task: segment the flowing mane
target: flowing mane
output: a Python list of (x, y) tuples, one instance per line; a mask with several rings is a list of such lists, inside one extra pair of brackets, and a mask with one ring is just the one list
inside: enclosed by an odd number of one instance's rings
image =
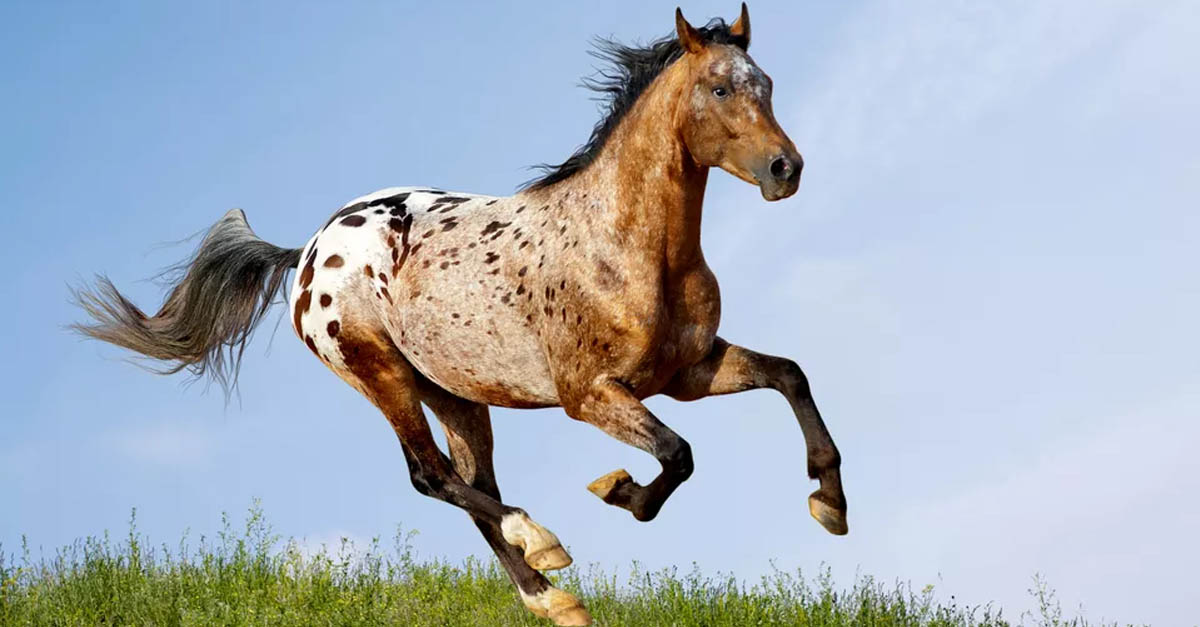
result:
[[(668, 36), (641, 47), (625, 45), (611, 39), (597, 38), (591, 55), (608, 63), (609, 67), (599, 70), (597, 77), (586, 77), (581, 81), (584, 87), (600, 94), (604, 114), (594, 127), (587, 142), (576, 150), (568, 159), (558, 165), (542, 164), (533, 167), (544, 171), (543, 175), (525, 183), (520, 189), (541, 189), (569, 178), (592, 163), (602, 150), (607, 140), (644, 91), (652, 84), (655, 78), (681, 56), (683, 50), (676, 36)], [(745, 49), (749, 43), (744, 38), (733, 34), (722, 18), (714, 18), (698, 30), (705, 43), (733, 44)]]

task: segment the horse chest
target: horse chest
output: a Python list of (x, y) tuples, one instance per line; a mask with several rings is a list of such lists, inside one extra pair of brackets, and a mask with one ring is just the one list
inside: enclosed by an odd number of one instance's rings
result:
[(701, 264), (695, 268), (669, 282), (664, 294), (665, 315), (664, 328), (657, 335), (660, 339), (653, 348), (652, 364), (642, 385), (637, 386), (644, 395), (655, 394), (681, 369), (699, 362), (709, 353), (717, 333), (720, 315), (720, 300), (718, 284), (707, 265)]
[(672, 351), (680, 367), (693, 365), (707, 355), (716, 335), (720, 317), (720, 300), (719, 287), (715, 277), (704, 263), (687, 273), (668, 292), (668, 305), (670, 314), (670, 329), (664, 351)]

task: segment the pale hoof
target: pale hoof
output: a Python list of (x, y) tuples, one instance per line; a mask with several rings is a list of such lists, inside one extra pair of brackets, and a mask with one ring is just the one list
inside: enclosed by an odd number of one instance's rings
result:
[(538, 570), (552, 570), (565, 568), (573, 562), (555, 535), (531, 519), (522, 511), (503, 516), (500, 527), (505, 541), (524, 550), (524, 559), (529, 566)]
[(624, 469), (620, 469), (609, 473), (591, 482), (587, 487), (588, 490), (603, 500), (609, 502), (611, 494), (621, 486), (628, 483), (632, 483), (632, 478), (628, 472)]
[(541, 550), (531, 554), (527, 553), (525, 556), (525, 560), (529, 566), (539, 571), (556, 570), (565, 568), (572, 563), (572, 559), (566, 551), (560, 546), (555, 546), (550, 548)]
[(589, 613), (576, 597), (560, 589), (549, 587), (547, 589), (533, 596), (527, 596), (521, 592), (522, 600), (527, 608), (537, 616), (549, 619), (559, 626), (582, 626), (592, 624), (592, 619)]
[(837, 509), (830, 505), (818, 499), (815, 493), (809, 497), (809, 506), (811, 516), (815, 519), (830, 533), (834, 535), (846, 535), (848, 532), (845, 511)]

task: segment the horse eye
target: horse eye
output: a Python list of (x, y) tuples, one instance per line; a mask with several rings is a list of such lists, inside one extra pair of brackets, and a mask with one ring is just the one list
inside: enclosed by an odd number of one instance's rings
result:
[(713, 95), (718, 99), (722, 99), (726, 98), (729, 94), (727, 89), (723, 87), (717, 87), (712, 90)]

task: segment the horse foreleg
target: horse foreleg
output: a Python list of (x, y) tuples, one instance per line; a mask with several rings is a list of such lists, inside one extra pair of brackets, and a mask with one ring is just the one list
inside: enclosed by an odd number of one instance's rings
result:
[[(586, 625), (591, 623), (591, 616), (575, 596), (554, 587), (538, 570), (561, 569), (572, 562), (556, 539), (552, 542), (544, 542), (531, 553), (507, 541), (500, 526), (473, 514), (473, 520), (516, 586), (525, 606), (537, 615), (549, 618), (559, 625)], [(421, 377), (418, 384), (423, 402), (430, 407), (442, 425), (446, 435), (452, 463), (457, 474), (470, 485), (499, 501), (501, 497), (495, 477), (493, 463), (493, 440), (488, 406), (457, 397)]]
[(636, 483), (625, 470), (617, 470), (591, 483), (587, 488), (607, 503), (629, 510), (639, 522), (652, 520), (671, 493), (693, 473), (693, 461), (690, 447), (685, 440), (661, 422), (621, 383), (609, 380), (597, 384), (577, 402), (565, 409), (573, 418), (593, 424), (620, 441), (637, 447), (655, 456), (662, 466), (662, 472), (646, 487)]
[(735, 393), (753, 389), (772, 388), (782, 393), (790, 403), (800, 426), (807, 445), (807, 466), (809, 477), (820, 481), (820, 488), (809, 496), (810, 514), (831, 533), (841, 535), (847, 534), (846, 505), (840, 474), (841, 458), (813, 400), (807, 378), (798, 365), (789, 359), (761, 354), (717, 338), (709, 355), (692, 367), (682, 370), (669, 382), (663, 393), (679, 400), (693, 400), (709, 396)]

